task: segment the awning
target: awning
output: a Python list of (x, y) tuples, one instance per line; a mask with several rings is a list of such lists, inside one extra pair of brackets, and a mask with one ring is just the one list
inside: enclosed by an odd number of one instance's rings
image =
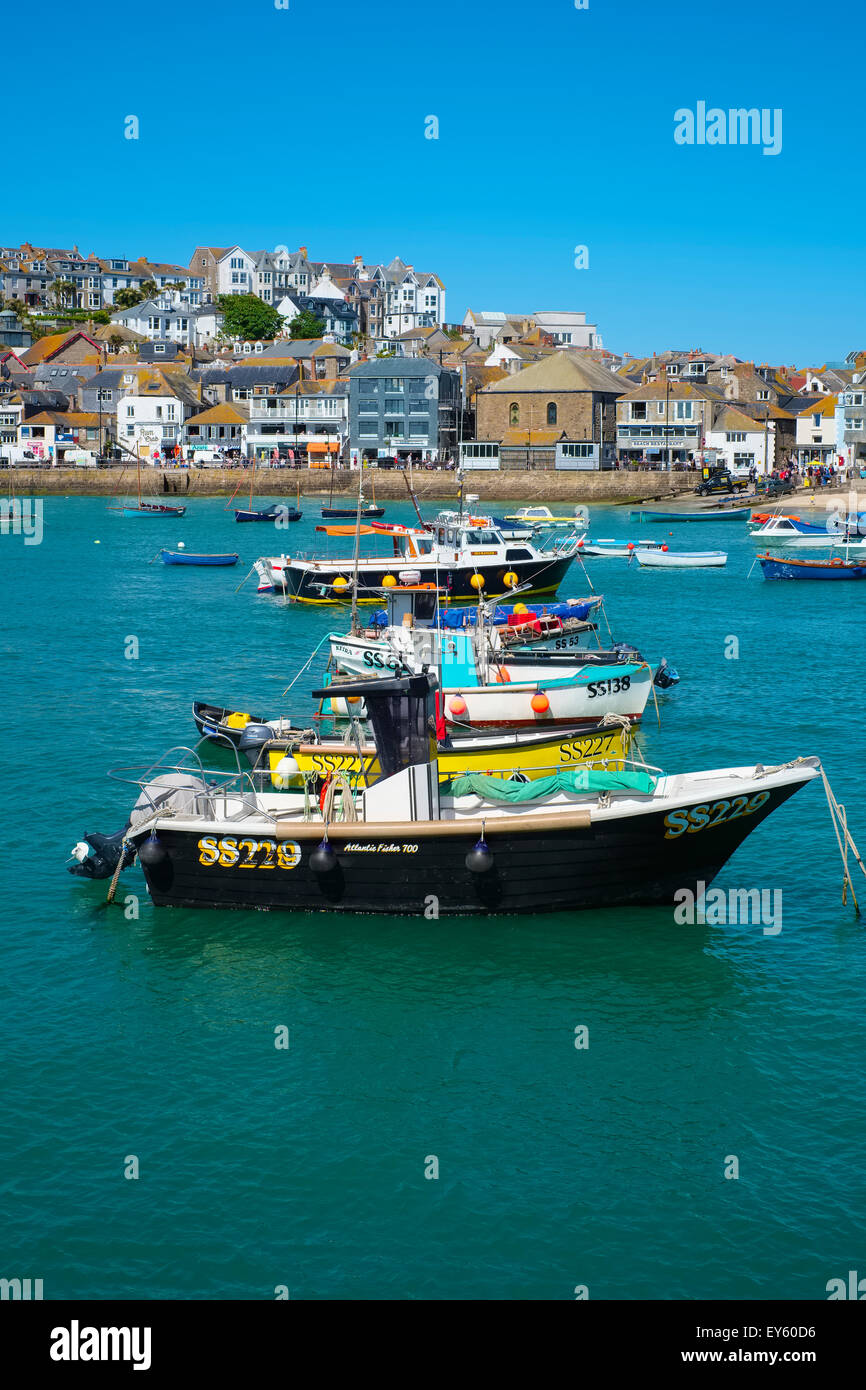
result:
[(317, 532), (323, 532), (331, 536), (354, 536), (355, 534), (366, 535), (374, 535), (378, 533), (370, 526), (362, 524), (359, 529), (354, 525), (335, 526), (319, 525), (315, 528)]
[(307, 445), (307, 449), (308, 453), (337, 453), (341, 450), (339, 441), (310, 441)]

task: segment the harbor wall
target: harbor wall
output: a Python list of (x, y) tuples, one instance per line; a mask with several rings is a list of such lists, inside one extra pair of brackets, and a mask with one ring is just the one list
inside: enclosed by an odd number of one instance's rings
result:
[[(477, 494), (482, 500), (552, 503), (605, 501), (623, 503), (675, 497), (696, 487), (700, 475), (618, 471), (554, 473), (480, 471), (466, 474), (465, 492)], [(15, 492), (20, 496), (45, 495), (133, 495), (136, 489), (135, 470), (118, 468), (93, 470), (61, 469), (13, 470)], [(161, 477), (165, 476), (181, 497), (229, 497), (237, 487), (240, 506), (249, 481), (245, 469), (154, 470), (142, 476), (143, 491), (170, 502), (174, 491), (163, 495)], [(255, 473), (255, 497), (294, 497), (299, 484), (302, 497), (329, 496), (331, 477), (327, 470), (259, 470)], [(456, 474), (442, 471), (414, 471), (412, 484), (419, 499), (454, 500), (457, 490)], [(402, 472), (376, 470), (365, 475), (365, 495), (370, 501), (373, 480), (378, 501), (405, 501), (409, 497)], [(334, 474), (334, 497), (349, 505), (357, 495), (358, 473), (347, 470)], [(8, 494), (10, 476), (0, 474), (0, 492)]]

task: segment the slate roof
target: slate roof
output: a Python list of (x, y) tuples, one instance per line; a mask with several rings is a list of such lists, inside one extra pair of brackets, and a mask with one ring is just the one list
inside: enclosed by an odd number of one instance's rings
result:
[(577, 361), (566, 352), (559, 351), (486, 388), (484, 393), (500, 393), (586, 391), (601, 392), (621, 396), (625, 394), (621, 383), (614, 374), (592, 362)]

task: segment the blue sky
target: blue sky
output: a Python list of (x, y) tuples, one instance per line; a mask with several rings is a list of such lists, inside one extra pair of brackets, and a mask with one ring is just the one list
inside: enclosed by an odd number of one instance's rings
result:
[[(96, 0), (81, 9), (46, 0), (36, 34), (27, 7), (15, 7), (3, 18), (7, 53), (45, 46), (49, 99), (16, 67), (20, 101), (7, 116), (6, 170), (0, 191), (0, 238), (187, 263), (195, 244), (308, 247), (313, 259), (388, 261), (394, 254), (446, 281), (450, 320), (475, 309), (583, 309), (612, 349), (637, 354), (672, 346), (734, 353), (760, 362), (819, 363), (866, 344), (858, 67), (866, 26), (862, 6), (845, 3), (828, 14), (798, 0), (782, 9), (733, 0), (722, 8), (593, 0), (581, 11), (569, 0), (438, 0), (435, 5), (379, 0), (292, 0), (280, 11), (272, 0), (150, 1), (143, 9)], [(782, 151), (773, 158), (754, 146), (678, 146), (673, 139), (675, 110), (714, 107), (782, 108)], [(124, 117), (139, 117), (140, 139), (124, 140)], [(574, 247), (589, 248), (589, 269), (574, 269)], [(425, 117), (438, 117), (439, 139), (425, 139)]]

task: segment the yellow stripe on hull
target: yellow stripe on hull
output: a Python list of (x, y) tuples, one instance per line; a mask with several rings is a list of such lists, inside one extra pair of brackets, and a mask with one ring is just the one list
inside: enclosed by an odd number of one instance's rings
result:
[[(505, 778), (519, 772), (531, 780), (547, 775), (559, 768), (581, 766), (620, 770), (633, 738), (633, 730), (611, 725), (608, 729), (565, 737), (560, 733), (529, 745), (514, 744), (474, 751), (442, 750), (438, 754), (440, 782), (465, 772), (482, 772)], [(324, 776), (339, 770), (354, 778), (360, 774), (361, 766), (357, 749), (323, 745), (308, 745), (293, 751), (287, 746), (268, 750), (272, 784), (280, 789), (283, 780), (275, 773), (282, 757), (291, 756), (298, 765), (300, 774)], [(373, 749), (366, 747), (361, 749), (364, 755), (364, 768), (368, 778), (378, 777), (380, 771), (377, 756)]]
[[(294, 603), (321, 606), (350, 606), (352, 600), (344, 598), (326, 598), (314, 599), (291, 594), (281, 595)], [(555, 595), (559, 587), (558, 583), (550, 586), (520, 591), (519, 598), (522, 602), (527, 598)], [(465, 604), (478, 604), (477, 596), (472, 597), (449, 598), (448, 605)], [(377, 605), (381, 607), (384, 601), (381, 596), (373, 598), (358, 598), (358, 605)], [(484, 591), (484, 599), (501, 599), (510, 597), (512, 591), (506, 590), (495, 594)], [(273, 592), (278, 595), (280, 589), (275, 586)]]

